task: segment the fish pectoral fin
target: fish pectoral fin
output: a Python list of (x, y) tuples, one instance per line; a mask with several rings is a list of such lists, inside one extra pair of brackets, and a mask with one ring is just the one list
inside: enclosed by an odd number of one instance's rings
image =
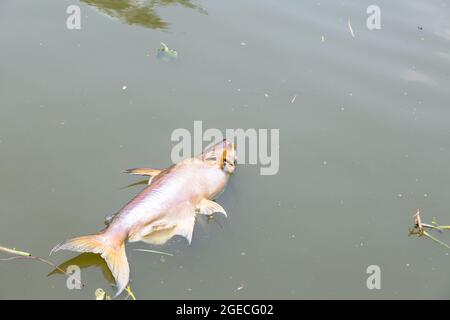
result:
[(192, 215), (178, 222), (176, 227), (174, 231), (174, 235), (179, 235), (185, 237), (188, 241), (189, 244), (191, 244), (193, 232), (195, 221), (195, 215)]
[(134, 169), (130, 169), (123, 171), (126, 173), (134, 175), (149, 176), (150, 178), (148, 182), (148, 184), (150, 184), (153, 178), (163, 171), (162, 170), (149, 168), (132, 168)]
[(225, 210), (222, 206), (215, 202), (207, 199), (203, 199), (199, 204), (197, 207), (197, 212), (200, 214), (207, 215), (211, 215), (216, 212), (224, 214), (227, 218), (227, 214)]
[(141, 236), (139, 240), (143, 241), (150, 244), (161, 245), (165, 243), (175, 235), (179, 235), (185, 237), (188, 241), (190, 245), (192, 237), (195, 221), (195, 216), (193, 215), (180, 220), (175, 224), (164, 224), (156, 225), (152, 228), (151, 232), (144, 236)]
[(175, 231), (177, 226), (176, 224), (171, 224), (173, 225), (158, 225), (154, 227), (150, 233), (144, 236), (141, 236), (139, 240), (143, 241), (144, 242), (157, 245), (161, 245), (165, 243), (171, 238), (175, 235)]

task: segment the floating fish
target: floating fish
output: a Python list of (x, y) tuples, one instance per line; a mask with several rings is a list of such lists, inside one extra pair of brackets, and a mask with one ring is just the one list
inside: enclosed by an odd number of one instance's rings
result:
[(124, 290), (129, 281), (129, 267), (125, 250), (125, 241), (133, 242), (142, 241), (147, 243), (160, 245), (165, 243), (176, 234), (185, 237), (191, 243), (196, 214), (211, 215), (216, 212), (226, 215), (225, 209), (213, 200), (221, 194), (236, 166), (236, 151), (234, 143), (224, 140), (207, 149), (201, 154), (195, 157), (186, 159), (166, 169), (161, 170), (146, 168), (139, 168), (127, 170), (130, 174), (149, 176), (149, 185), (116, 214), (108, 218), (107, 225), (105, 229), (94, 235), (83, 236), (67, 240), (54, 247), (52, 251), (67, 250), (78, 252), (89, 252), (99, 254), (106, 262), (116, 282), (117, 288), (116, 297)]

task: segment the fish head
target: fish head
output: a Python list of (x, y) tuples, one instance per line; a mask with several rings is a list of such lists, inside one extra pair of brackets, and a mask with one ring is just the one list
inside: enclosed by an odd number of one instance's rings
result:
[(219, 142), (204, 150), (200, 157), (203, 161), (207, 162), (216, 167), (224, 171), (229, 174), (233, 173), (237, 164), (236, 148), (236, 144), (226, 139), (222, 140), (224, 141)]

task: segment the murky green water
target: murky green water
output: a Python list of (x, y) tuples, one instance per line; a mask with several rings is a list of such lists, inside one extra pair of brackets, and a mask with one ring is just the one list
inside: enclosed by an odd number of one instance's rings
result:
[[(116, 211), (139, 191), (140, 187), (121, 189), (137, 179), (120, 173), (125, 169), (138, 166), (164, 167), (171, 164), (171, 133), (178, 128), (193, 129), (193, 120), (202, 120), (204, 128), (280, 128), (280, 172), (274, 176), (261, 176), (258, 165), (240, 165), (220, 201), (230, 217), (196, 225), (192, 246), (179, 237), (162, 247), (149, 247), (175, 254), (171, 258), (132, 250), (149, 246), (138, 242), (127, 246), (134, 292), (139, 299), (216, 298), (450, 298), (450, 259), (445, 249), (432, 242), (406, 237), (416, 209), (421, 208), (423, 220), (450, 224), (450, 44), (450, 1), (380, 1), (382, 30), (367, 30), (366, 9), (373, 1), (200, 1), (46, 1), (2, 0), (0, 10), (0, 245), (15, 247), (46, 257), (53, 245), (68, 237), (93, 233), (103, 228), (103, 217)], [(52, 269), (35, 261), (0, 262), (0, 298), (23, 298), (92, 299), (98, 286), (113, 292), (102, 272), (101, 262), (84, 259), (82, 272), (83, 290), (67, 290), (64, 275), (46, 276)], [(81, 30), (66, 29), (67, 8), (71, 3), (81, 6)], [(366, 289), (366, 267), (377, 264), (381, 269), (381, 290)], [(178, 60), (165, 62), (155, 58), (161, 41), (178, 51)], [(76, 255), (63, 251), (49, 258), (59, 264)], [(349, 18), (354, 32), (353, 38), (348, 27)]]

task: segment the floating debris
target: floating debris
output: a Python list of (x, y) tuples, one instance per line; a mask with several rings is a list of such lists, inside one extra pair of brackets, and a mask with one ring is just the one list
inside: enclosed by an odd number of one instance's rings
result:
[(178, 55), (177, 51), (174, 50), (169, 48), (167, 45), (162, 42), (161, 41), (161, 46), (157, 51), (157, 58), (163, 61), (170, 62), (170, 61), (174, 61), (177, 59)]
[(441, 233), (445, 230), (450, 230), (450, 225), (444, 226), (437, 225), (435, 218), (434, 217), (431, 224), (426, 224), (422, 222), (420, 214), (420, 210), (418, 210), (414, 216), (414, 225), (411, 229), (410, 227), (408, 236), (415, 235), (419, 237), (423, 237), (424, 236), (443, 246), (448, 249), (450, 249), (450, 246), (435, 237), (426, 231), (425, 229), (437, 231), (437, 232)]
[(101, 288), (97, 288), (95, 292), (95, 300), (112, 300), (110, 295), (109, 295)]
[(293, 98), (292, 98), (290, 103), (293, 104), (295, 101), (297, 97), (297, 95), (294, 95)]
[[(13, 249), (1, 246), (0, 247), (0, 251), (14, 256), (6, 258), (1, 258), (0, 261), (11, 261), (21, 259), (28, 259), (38, 261), (46, 264), (54, 268), (68, 277), (72, 276), (71, 275), (71, 274), (62, 269), (52, 262), (38, 256), (35, 256), (30, 253), (13, 248)], [(76, 279), (77, 283), (78, 281), (81, 286), (85, 286), (84, 285), (80, 280)]]
[(30, 253), (17, 250), (14, 248), (12, 249), (0, 246), (0, 251), (7, 253), (22, 256), (27, 256), (25, 257), (33, 256)]
[(353, 29), (351, 25), (350, 19), (348, 19), (348, 27), (352, 37), (355, 38), (355, 33), (354, 35)]
[(239, 287), (238, 287), (233, 291), (238, 292), (244, 289), (245, 288), (245, 284), (240, 284)]
[(153, 250), (147, 249), (134, 249), (133, 251), (147, 252), (151, 253), (164, 255), (173, 257), (174, 256), (173, 254), (160, 251)]
[[(104, 289), (100, 288), (97, 288), (95, 292), (95, 300), (112, 300), (112, 298)], [(127, 291), (127, 296), (123, 299), (125, 300), (129, 300), (130, 298), (133, 300), (137, 300), (131, 288), (131, 286), (127, 286), (125, 289), (126, 293)]]
[(124, 299), (127, 300), (130, 298), (133, 300), (137, 300), (136, 297), (133, 292), (131, 288), (131, 286), (127, 286), (125, 289), (128, 294), (126, 298)]

